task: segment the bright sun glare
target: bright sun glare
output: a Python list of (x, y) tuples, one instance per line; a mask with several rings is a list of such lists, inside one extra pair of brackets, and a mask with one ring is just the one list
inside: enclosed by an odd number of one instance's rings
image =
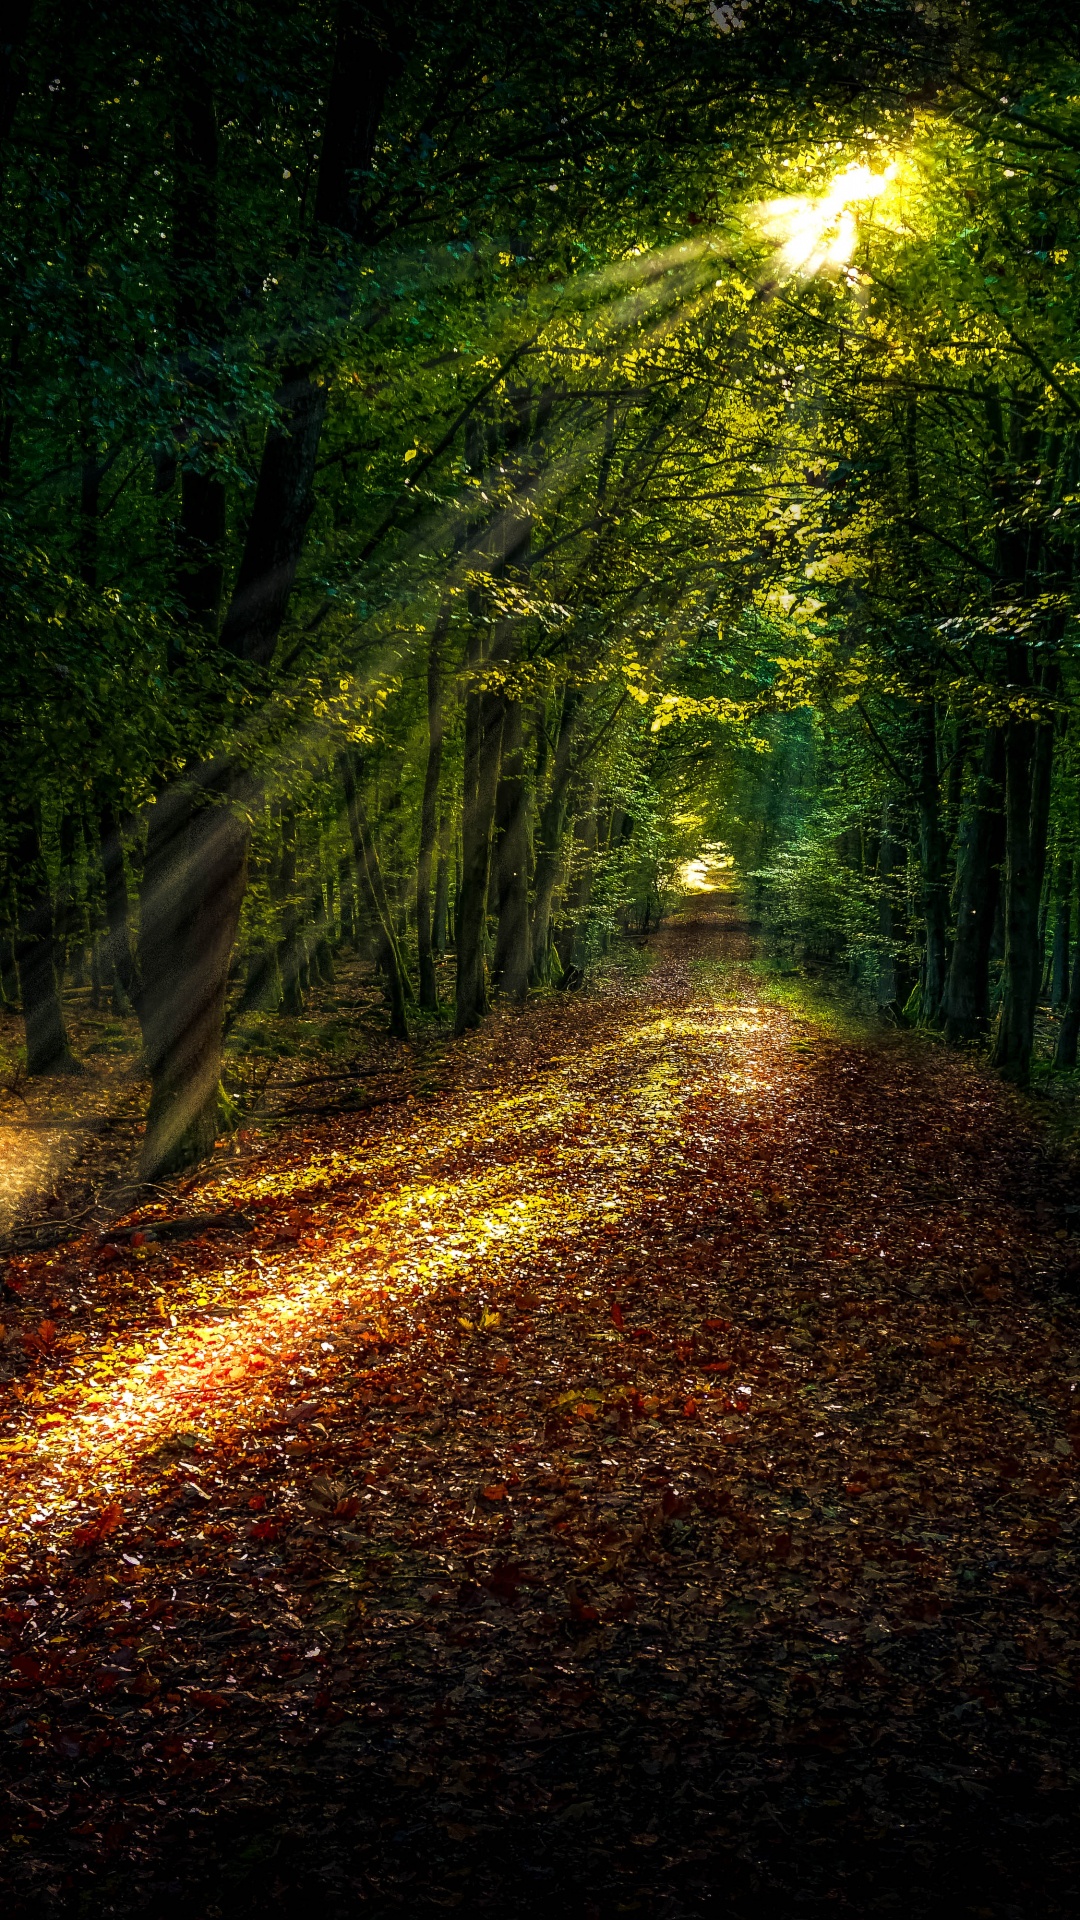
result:
[(755, 209), (756, 225), (778, 244), (773, 265), (782, 278), (809, 278), (825, 270), (843, 270), (852, 260), (858, 234), (855, 206), (881, 197), (898, 170), (894, 162), (879, 174), (862, 164), (853, 163), (836, 175), (822, 194), (786, 196), (762, 203)]

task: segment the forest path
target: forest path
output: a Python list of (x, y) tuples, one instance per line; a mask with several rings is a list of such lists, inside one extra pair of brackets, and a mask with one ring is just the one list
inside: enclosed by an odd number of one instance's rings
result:
[(210, 1171), (182, 1204), (207, 1212), (245, 1208), (255, 1226), (177, 1242), (84, 1244), (13, 1264), (8, 1349), (17, 1355), (0, 1450), (6, 1541), (0, 1679), (10, 1793), (4, 1876), (25, 1913), (184, 1914), (415, 1912), (545, 1913), (564, 1897), (584, 1916), (801, 1911), (1008, 1915), (1075, 1911), (1078, 1654), (1074, 1532), (1080, 1313), (1060, 1288), (1064, 1256), (1038, 1144), (1008, 1092), (918, 1039), (839, 1033), (761, 976), (725, 899), (698, 901), (651, 943), (652, 970), (500, 1018), (447, 1050), (443, 1089), (380, 1114), (323, 1116)]

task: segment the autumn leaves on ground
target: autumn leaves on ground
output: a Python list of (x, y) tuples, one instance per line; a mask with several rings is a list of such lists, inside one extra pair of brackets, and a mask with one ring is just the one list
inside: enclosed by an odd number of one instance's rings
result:
[[(10, 1265), (4, 1311), (11, 1380), (0, 1448), (5, 1491), (2, 1639), (5, 1882), (14, 1912), (201, 1915), (465, 1911), (596, 1915), (790, 1912), (1013, 1915), (1074, 1912), (1078, 1658), (1074, 1539), (1078, 1320), (1050, 1173), (1006, 1093), (928, 1042), (831, 1026), (759, 969), (723, 902), (705, 901), (652, 941), (646, 965), (616, 968), (602, 990), (541, 1003), (449, 1048), (448, 1089), (428, 1104), (304, 1122), (101, 1235)], [(216, 1224), (172, 1239), (163, 1224), (194, 1213)]]

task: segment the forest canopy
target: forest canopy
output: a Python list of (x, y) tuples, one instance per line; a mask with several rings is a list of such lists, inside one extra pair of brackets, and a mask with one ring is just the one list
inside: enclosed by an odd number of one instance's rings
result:
[(565, 0), (400, 9), (350, 0), (272, 10), (229, 0), (141, 5), (15, 8), (4, 79), (0, 413), (3, 998), (23, 1013), (29, 1075), (77, 1072), (65, 1006), (86, 988), (137, 1014), (151, 1088), (142, 1171), (155, 1179), (206, 1157), (228, 1121), (226, 1041), (253, 1014), (295, 1013), (343, 943), (376, 969), (394, 1036), (445, 1014), (464, 1032), (504, 996), (576, 986), (617, 929), (654, 922), (689, 857), (722, 844), (769, 935), (803, 961), (842, 967), (885, 1010), (990, 1054), (1003, 1075), (1026, 1084), (1039, 1035), (1071, 1071), (1080, 1030), (1080, 896), (1075, 729), (1080, 367), (1076, 286), (1080, 28), (1064, 6), (1017, 19), (980, 5)]

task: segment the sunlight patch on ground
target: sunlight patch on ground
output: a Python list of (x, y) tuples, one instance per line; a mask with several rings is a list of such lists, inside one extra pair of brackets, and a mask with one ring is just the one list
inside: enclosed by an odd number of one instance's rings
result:
[[(14, 1550), (29, 1529), (77, 1520), (147, 1468), (142, 1457), (180, 1430), (237, 1440), (270, 1418), (289, 1426), (290, 1402), (304, 1397), (285, 1377), (308, 1362), (317, 1368), (321, 1392), (333, 1394), (334, 1374), (387, 1335), (387, 1311), (422, 1323), (425, 1299), (445, 1281), (478, 1285), (494, 1300), (513, 1281), (515, 1265), (547, 1236), (584, 1240), (630, 1214), (677, 1160), (684, 1104), (718, 1070), (734, 1097), (769, 1089), (749, 1057), (725, 1073), (716, 1048), (728, 1036), (760, 1046), (764, 1024), (747, 1010), (705, 997), (682, 1013), (632, 1019), (616, 1034), (553, 1068), (538, 1086), (460, 1094), (398, 1134), (305, 1160), (295, 1179), (298, 1198), (338, 1182), (337, 1203), (354, 1210), (284, 1251), (241, 1250), (195, 1280), (200, 1300), (161, 1297), (160, 1321), (122, 1339), (82, 1347), (71, 1364), (39, 1384), (20, 1415), (26, 1430), (0, 1438), (0, 1460), (32, 1470), (9, 1502), (5, 1531)], [(268, 1178), (257, 1166), (249, 1171), (222, 1169), (213, 1189), (231, 1206), (268, 1198)], [(214, 1305), (215, 1288), (232, 1308), (227, 1319), (204, 1325), (175, 1323), (176, 1313), (194, 1318)], [(289, 1188), (278, 1166), (270, 1190), (279, 1201)], [(460, 1162), (441, 1180), (431, 1162)], [(364, 1186), (348, 1189), (360, 1163)], [(507, 1157), (484, 1165), (492, 1150)]]

